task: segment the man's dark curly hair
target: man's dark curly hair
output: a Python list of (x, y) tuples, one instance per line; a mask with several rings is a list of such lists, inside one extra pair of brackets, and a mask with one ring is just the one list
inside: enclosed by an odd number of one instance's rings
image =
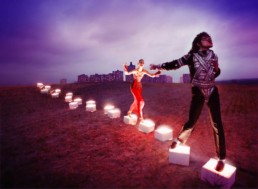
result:
[(199, 51), (199, 48), (198, 43), (200, 43), (203, 37), (210, 37), (210, 35), (206, 32), (202, 32), (198, 34), (194, 39), (192, 43), (192, 47), (190, 51), (188, 52), (191, 53), (195, 53)]

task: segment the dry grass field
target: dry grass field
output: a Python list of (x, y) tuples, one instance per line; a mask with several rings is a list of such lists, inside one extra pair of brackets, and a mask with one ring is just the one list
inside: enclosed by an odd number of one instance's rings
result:
[[(124, 125), (123, 118), (133, 100), (129, 88), (129, 83), (103, 83), (101, 84), (71, 84), (53, 87), (59, 87), (63, 90), (59, 99), (53, 99), (48, 95), (41, 94), (36, 86), (18, 87), (0, 87), (0, 112), (1, 120), (0, 124), (1, 152), (1, 188), (102, 188), (106, 189), (121, 188), (213, 188), (200, 180), (201, 167), (211, 158), (216, 157), (212, 131), (207, 107), (205, 105), (194, 132), (187, 143), (191, 148), (190, 166), (182, 166), (168, 163), (168, 149), (171, 141), (161, 142), (154, 138), (154, 133), (145, 134), (137, 130), (137, 126)], [(237, 167), (236, 180), (232, 188), (257, 188), (257, 155), (258, 147), (257, 143), (258, 109), (258, 85), (220, 84), (218, 86), (220, 92), (222, 117), (225, 131), (227, 148), (227, 163)], [(191, 98), (190, 85), (186, 84), (157, 84), (143, 83), (143, 95), (145, 102), (144, 117), (154, 120), (156, 125), (169, 124), (173, 129), (175, 137), (187, 119), (189, 106)], [(83, 99), (83, 104), (77, 110), (69, 110), (68, 103), (64, 102), (64, 94), (69, 91)], [(111, 103), (122, 110), (122, 117), (115, 119), (108, 118), (104, 113), (103, 108), (106, 103)], [(85, 100), (96, 99), (97, 107), (97, 112), (85, 112)]]

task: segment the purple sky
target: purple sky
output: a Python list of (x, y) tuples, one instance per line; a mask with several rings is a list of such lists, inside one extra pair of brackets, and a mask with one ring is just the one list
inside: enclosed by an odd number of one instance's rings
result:
[[(233, 0), (100, 0), (0, 0), (0, 73), (1, 77), (0, 85), (33, 84), (39, 81), (46, 83), (58, 83), (61, 78), (67, 78), (69, 82), (75, 82), (79, 74), (106, 74), (116, 70), (122, 70), (123, 64), (131, 62), (135, 63), (141, 58), (145, 59), (146, 69), (149, 69), (149, 64), (153, 63), (157, 64), (180, 58), (190, 50), (193, 38), (200, 32), (205, 31), (212, 36), (214, 43), (213, 50), (218, 54), (220, 67), (222, 72), (218, 80), (245, 78), (258, 78), (258, 0), (252, 0), (239, 1)], [(164, 71), (163, 74), (171, 75), (177, 83), (181, 75), (189, 72), (186, 66), (174, 71)]]

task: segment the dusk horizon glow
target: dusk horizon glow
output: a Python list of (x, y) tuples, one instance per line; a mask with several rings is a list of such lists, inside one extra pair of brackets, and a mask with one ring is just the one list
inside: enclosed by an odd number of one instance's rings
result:
[[(36, 0), (1, 0), (0, 5), (0, 38), (1, 42), (0, 51), (1, 78), (0, 86), (11, 85), (23, 85), (34, 84), (38, 82), (49, 83), (59, 83), (60, 79), (66, 78), (69, 83), (77, 81), (77, 76), (83, 74), (90, 75), (97, 74), (107, 74), (117, 70), (123, 70), (123, 63), (131, 63), (136, 64), (142, 57), (145, 61), (145, 69), (149, 70), (149, 64), (159, 64), (180, 58), (190, 50), (193, 39), (199, 32), (207, 31), (212, 37), (214, 45), (213, 49), (218, 56), (221, 74), (216, 80), (228, 80), (258, 78), (257, 72), (258, 68), (258, 40), (257, 36), (258, 30), (258, 2), (254, 0), (238, 1), (208, 0), (204, 2), (200, 0), (129, 0), (120, 1), (116, 0), (97, 1), (91, 0)], [(173, 82), (178, 82), (183, 73), (189, 73), (188, 67), (184, 66), (178, 70), (172, 71), (163, 71), (162, 73), (173, 77)]]

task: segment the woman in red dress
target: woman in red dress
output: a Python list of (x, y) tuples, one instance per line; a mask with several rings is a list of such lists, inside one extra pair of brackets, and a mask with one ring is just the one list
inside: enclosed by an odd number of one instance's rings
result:
[(139, 119), (139, 121), (142, 121), (143, 119), (143, 115), (142, 110), (144, 106), (144, 100), (142, 96), (142, 86), (141, 81), (144, 75), (148, 75), (150, 77), (157, 77), (161, 72), (159, 71), (154, 74), (149, 73), (147, 70), (143, 69), (144, 65), (144, 60), (142, 59), (140, 59), (138, 63), (138, 67), (136, 69), (129, 71), (128, 71), (126, 63), (124, 66), (124, 71), (125, 75), (129, 75), (133, 74), (133, 78), (134, 78), (133, 82), (130, 88), (132, 94), (134, 98), (134, 100), (130, 107), (129, 111), (128, 112), (128, 116), (130, 116), (132, 112), (136, 113)]

